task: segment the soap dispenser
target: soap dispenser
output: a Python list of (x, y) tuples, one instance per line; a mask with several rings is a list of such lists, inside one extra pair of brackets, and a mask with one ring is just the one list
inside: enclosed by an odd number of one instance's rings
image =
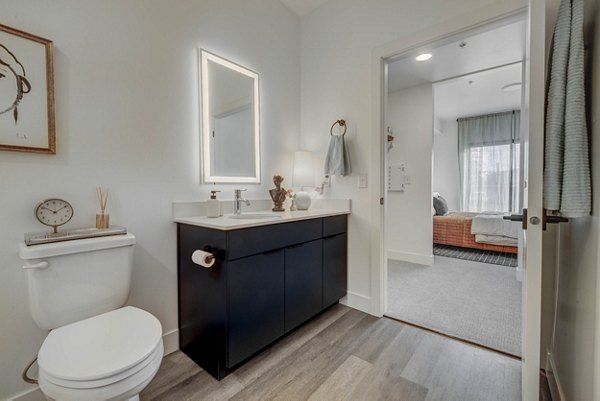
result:
[(216, 191), (212, 190), (211, 193), (210, 199), (206, 201), (207, 209), (207, 217), (212, 218), (216, 218), (221, 216), (221, 208), (220, 201), (216, 198), (216, 193), (222, 191)]

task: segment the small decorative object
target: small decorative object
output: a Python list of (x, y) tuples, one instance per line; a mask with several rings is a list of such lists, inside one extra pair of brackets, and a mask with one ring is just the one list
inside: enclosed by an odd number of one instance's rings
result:
[(56, 154), (53, 67), (53, 46), (52, 41), (5, 26), (0, 24), (0, 150)]
[(295, 201), (297, 206), (297, 210), (308, 210), (311, 204), (311, 199), (310, 195), (306, 192), (299, 192), (296, 197)]
[(101, 212), (96, 214), (96, 228), (100, 229), (104, 229), (109, 228), (110, 223), (109, 222), (109, 214), (106, 213), (107, 197), (108, 199), (109, 189), (107, 188), (97, 187), (97, 192), (99, 200), (100, 208)]
[(283, 207), (283, 203), (287, 196), (287, 192), (282, 186), (281, 188), (281, 184), (284, 180), (283, 176), (278, 175), (273, 176), (273, 181), (276, 187), (270, 190), (269, 191), (270, 195), (274, 203), (274, 207), (273, 207), (272, 211), (281, 212), (286, 211)]
[(35, 208), (35, 216), (42, 224), (53, 227), (53, 232), (54, 234), (58, 233), (58, 227), (67, 223), (73, 217), (74, 211), (70, 203), (64, 200), (56, 198), (52, 198), (41, 201)]
[(289, 189), (287, 192), (288, 197), (291, 199), (290, 211), (297, 211), (298, 209), (296, 204), (295, 197), (296, 196), (293, 191), (293, 189)]
[(394, 142), (395, 138), (393, 134), (392, 129), (389, 125), (387, 128), (387, 149), (388, 151), (392, 149), (394, 146)]

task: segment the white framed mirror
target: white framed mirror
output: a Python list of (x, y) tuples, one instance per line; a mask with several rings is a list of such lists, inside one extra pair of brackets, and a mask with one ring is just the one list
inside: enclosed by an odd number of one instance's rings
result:
[(258, 73), (199, 48), (200, 84), (201, 102), (202, 158), (203, 182), (208, 183), (260, 183), (260, 136), (259, 101), (259, 78)]

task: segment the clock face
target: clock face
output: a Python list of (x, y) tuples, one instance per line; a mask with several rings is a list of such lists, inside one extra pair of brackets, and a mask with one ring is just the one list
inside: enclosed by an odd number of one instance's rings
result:
[(60, 199), (46, 199), (36, 206), (35, 215), (40, 222), (45, 225), (54, 227), (54, 231), (56, 232), (56, 227), (67, 223), (73, 216), (74, 211), (71, 205), (67, 201)]

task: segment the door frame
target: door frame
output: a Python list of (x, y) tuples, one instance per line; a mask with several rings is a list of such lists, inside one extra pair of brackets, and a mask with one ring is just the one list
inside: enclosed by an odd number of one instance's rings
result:
[[(531, 18), (534, 30), (545, 25), (545, 5), (543, 0), (530, 0), (529, 5), (523, 0), (508, 0), (501, 3), (479, 8), (435, 26), (373, 49), (371, 56), (371, 127), (372, 137), (370, 154), (371, 158), (371, 168), (374, 178), (370, 192), (371, 198), (371, 277), (371, 314), (382, 317), (387, 307), (387, 259), (385, 255), (384, 209), (385, 205), (380, 204), (380, 199), (385, 199), (385, 161), (384, 140), (386, 92), (387, 83), (386, 60), (443, 40), (449, 37), (484, 27), (515, 16), (534, 11), (535, 18)], [(524, 309), (528, 322), (524, 322), (523, 331), (522, 400), (538, 400), (539, 386), (541, 312), (541, 272), (537, 269), (528, 269), (524, 294)], [(537, 132), (543, 132), (543, 103), (535, 105), (536, 109), (529, 130), (535, 127)], [(539, 57), (540, 51), (544, 54), (544, 41), (536, 36), (536, 51), (535, 64), (531, 67), (543, 72), (545, 59)], [(541, 245), (541, 228), (532, 230), (528, 237)], [(531, 83), (538, 91), (541, 83), (543, 91), (544, 74), (538, 74), (541, 78)], [(541, 259), (527, 260), (530, 266), (541, 265)], [(534, 202), (538, 200), (529, 198)]]

